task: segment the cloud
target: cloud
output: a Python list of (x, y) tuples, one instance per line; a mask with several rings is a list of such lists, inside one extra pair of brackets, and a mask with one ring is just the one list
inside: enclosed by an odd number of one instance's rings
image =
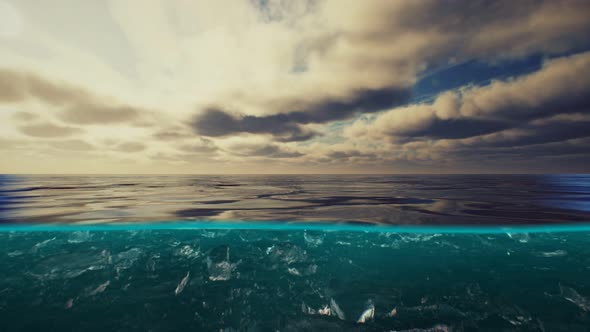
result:
[(487, 86), (479, 87), (467, 87), (438, 96), (432, 104), (418, 104), (391, 110), (379, 115), (373, 122), (358, 121), (345, 131), (351, 137), (362, 135), (388, 138), (396, 141), (407, 141), (425, 139), (458, 139), (479, 136), (514, 128), (526, 128), (530, 131), (543, 126), (528, 123), (535, 120), (563, 114), (590, 112), (590, 52), (587, 52), (546, 62), (542, 69), (529, 75), (507, 81), (496, 81)]
[(201, 137), (196, 139), (193, 138), (191, 143), (179, 146), (179, 150), (187, 153), (200, 154), (205, 154), (212, 153), (218, 150), (218, 147), (210, 140)]
[[(303, 105), (296, 102), (290, 102), (283, 105), (285, 110), (294, 110), (288, 112), (264, 116), (242, 115), (237, 116), (216, 108), (209, 108), (194, 118), (191, 124), (197, 133), (207, 136), (216, 137), (239, 133), (270, 134), (276, 136), (278, 141), (300, 141), (312, 138), (316, 133), (305, 130), (301, 125), (320, 123), (325, 123), (337, 120), (347, 119), (358, 112), (365, 113), (370, 113), (407, 102), (410, 95), (408, 90), (392, 88), (373, 90), (365, 90), (354, 93), (351, 97), (339, 99), (325, 99)], [(297, 110), (300, 106), (304, 109)]]
[(298, 152), (294, 152), (286, 151), (275, 145), (267, 145), (247, 152), (246, 156), (257, 156), (275, 158), (294, 158), (299, 157), (304, 155)]
[(291, 146), (282, 143), (278, 144), (273, 143), (266, 139), (259, 136), (253, 136), (244, 138), (232, 137), (219, 142), (219, 150), (223, 152), (230, 160), (235, 160), (235, 156), (241, 159), (251, 157), (278, 158), (296, 158), (304, 155)]
[[(74, 6), (68, 13), (47, 7), (40, 16), (39, 5), (27, 2), (15, 4), (27, 26), (19, 40), (7, 40), (0, 53), (4, 69), (0, 69), (0, 131), (3, 139), (33, 143), (31, 138), (23, 139), (19, 133), (47, 140), (30, 153), (67, 153), (45, 147), (52, 144), (82, 148), (85, 142), (95, 143), (96, 150), (104, 149), (106, 158), (122, 158), (126, 153), (148, 150), (139, 157), (159, 156), (189, 165), (187, 170), (206, 158), (215, 171), (225, 163), (235, 165), (248, 160), (259, 165), (278, 158), (277, 164), (301, 166), (308, 162), (359, 165), (399, 165), (408, 162), (439, 164), (476, 158), (513, 157), (516, 151), (538, 156), (555, 151), (574, 151), (576, 143), (584, 150), (588, 115), (588, 62), (586, 53), (547, 61), (539, 72), (482, 86), (469, 85), (437, 96), (431, 104), (411, 104), (411, 92), (426, 75), (444, 68), (452, 76), (454, 66), (467, 62), (488, 65), (500, 64), (500, 72), (506, 60), (572, 54), (590, 48), (590, 2), (583, 0), (451, 0), (447, 1), (329, 0), (276, 1), (220, 0), (214, 4), (197, 1), (164, 2), (154, 1), (109, 2), (106, 6)], [(88, 28), (72, 30), (67, 15), (76, 17)], [(456, 71), (467, 80), (471, 73)], [(133, 15), (139, 6), (145, 15)]]
[(20, 131), (26, 135), (34, 137), (45, 138), (55, 138), (71, 136), (83, 132), (81, 129), (72, 127), (62, 126), (50, 123), (46, 123), (42, 124), (26, 125), (18, 127)]
[(560, 115), (553, 117), (544, 119), (536, 120), (528, 124), (520, 126), (519, 128), (506, 130), (487, 135), (472, 138), (461, 143), (464, 145), (473, 145), (481, 147), (509, 147), (535, 145), (569, 140), (586, 137), (590, 136), (590, 115), (574, 114), (567, 116)]
[(61, 105), (91, 98), (87, 92), (81, 89), (67, 85), (57, 84), (41, 78), (34, 74), (5, 69), (0, 69), (0, 101), (5, 102), (13, 102), (22, 101), (31, 98), (35, 98), (52, 105)]
[(20, 122), (29, 122), (35, 120), (39, 118), (39, 115), (34, 113), (21, 111), (13, 114), (13, 119), (14, 119)]
[(71, 139), (69, 140), (65, 140), (55, 141), (49, 142), (50, 145), (55, 148), (64, 150), (81, 151), (91, 151), (95, 149), (95, 146), (84, 141), (79, 139)]
[[(217, 106), (200, 109), (190, 124), (199, 135), (218, 137), (242, 133), (274, 135), (278, 141), (304, 141), (318, 134), (307, 130), (303, 125), (347, 119), (358, 113), (371, 113), (407, 103), (410, 99), (410, 91), (418, 76), (427, 69), (477, 58), (487, 61), (524, 56), (538, 52), (554, 53), (589, 44), (590, 38), (585, 32), (590, 28), (590, 4), (583, 1), (483, 1), (474, 2), (456, 1), (439, 2), (434, 0), (401, 2), (383, 1), (327, 1), (312, 5), (306, 4), (302, 8), (305, 18), (300, 22), (321, 22), (317, 31), (296, 42), (297, 59), (305, 69), (297, 78), (286, 78), (262, 90), (244, 90), (229, 101), (210, 103)], [(476, 120), (431, 118), (433, 128), (427, 133), (414, 133), (439, 137), (460, 138), (497, 131), (509, 127), (503, 120)], [(259, 9), (264, 14), (281, 20), (284, 7), (263, 6)], [(276, 92), (270, 96), (265, 90)]]
[(138, 123), (143, 121), (142, 116), (148, 115), (151, 111), (114, 102), (108, 98), (96, 96), (81, 88), (59, 82), (53, 82), (30, 73), (0, 69), (0, 103), (12, 103), (23, 102), (33, 99), (59, 108), (58, 116), (65, 122), (82, 125), (95, 124)]
[(118, 145), (117, 144), (116, 150), (123, 152), (133, 153), (136, 152), (140, 152), (146, 149), (147, 148), (145, 144), (137, 142), (126, 142)]
[(83, 125), (96, 124), (104, 124), (127, 123), (139, 120), (141, 111), (135, 108), (127, 106), (114, 106), (90, 104), (82, 104), (80, 103), (67, 108), (60, 114), (60, 118), (64, 121), (71, 123)]
[(191, 124), (197, 134), (212, 137), (219, 137), (241, 133), (264, 134), (271, 134), (277, 136), (286, 141), (292, 141), (305, 140), (310, 138), (315, 134), (311, 133), (305, 133), (303, 128), (297, 124), (288, 121), (288, 117), (281, 115), (270, 116), (266, 117), (248, 116), (235, 116), (219, 109), (211, 108), (194, 118)]
[(359, 2), (353, 1), (329, 0), (324, 3), (327, 24), (342, 31), (341, 36), (360, 45), (369, 46), (391, 52), (404, 44), (408, 46), (398, 52), (405, 57), (410, 54), (422, 60), (445, 60), (454, 57), (463, 58), (476, 57), (481, 58), (512, 57), (538, 52), (562, 52), (565, 48), (574, 47), (588, 41), (590, 37), (583, 33), (590, 25), (587, 19), (590, 13), (590, 4), (582, 0), (527, 0), (515, 2), (508, 0), (495, 0), (471, 1), (455, 0), (442, 2), (435, 0), (401, 2), (381, 1), (380, 0)]
[(326, 154), (326, 159), (333, 162), (338, 161), (336, 162), (345, 161), (378, 161), (378, 156), (373, 152), (365, 152), (352, 149), (354, 150), (343, 151), (341, 150), (331, 151)]
[(189, 129), (182, 126), (178, 126), (169, 128), (165, 129), (162, 129), (153, 134), (153, 137), (159, 140), (166, 141), (177, 141), (187, 139), (194, 138), (194, 134)]

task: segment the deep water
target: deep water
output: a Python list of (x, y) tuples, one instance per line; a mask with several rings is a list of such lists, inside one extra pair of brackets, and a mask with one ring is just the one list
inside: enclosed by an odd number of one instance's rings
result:
[[(137, 230), (131, 231), (0, 232), (0, 319), (3, 331), (235, 331), (380, 331), (422, 329), (429, 331), (587, 331), (590, 324), (590, 232), (551, 233), (463, 234), (277, 230)], [(357, 322), (365, 310), (374, 306), (374, 316), (362, 324)]]
[(452, 331), (590, 331), (590, 175), (326, 176), (0, 176), (0, 331)]

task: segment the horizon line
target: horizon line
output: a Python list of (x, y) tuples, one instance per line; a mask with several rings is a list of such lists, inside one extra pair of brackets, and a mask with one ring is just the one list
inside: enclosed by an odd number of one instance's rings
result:
[(590, 221), (576, 224), (560, 224), (506, 225), (407, 225), (361, 224), (318, 222), (289, 222), (271, 221), (267, 222), (240, 220), (212, 221), (162, 220), (147, 223), (141, 222), (125, 222), (100, 224), (94, 223), (82, 223), (66, 224), (62, 223), (46, 224), (0, 224), (0, 232), (38, 232), (91, 231), (163, 231), (168, 230), (172, 231), (181, 230), (234, 230), (238, 231), (247, 230), (270, 231), (337, 231), (375, 233), (428, 234), (502, 234), (583, 232), (590, 232)]
[(406, 173), (401, 172), (397, 173), (358, 173), (354, 172), (346, 173), (4, 173), (0, 172), (0, 175), (31, 175), (35, 176), (40, 175), (65, 176), (73, 176), (84, 175), (88, 176), (93, 175), (125, 175), (129, 176), (134, 175), (148, 175), (171, 176), (212, 176), (235, 175), (245, 176), (246, 175), (260, 176), (277, 175), (363, 175), (367, 176), (372, 175), (590, 175), (590, 172), (532, 172), (528, 173), (516, 172), (447, 172), (431, 173), (427, 172), (421, 173), (414, 173), (410, 172)]

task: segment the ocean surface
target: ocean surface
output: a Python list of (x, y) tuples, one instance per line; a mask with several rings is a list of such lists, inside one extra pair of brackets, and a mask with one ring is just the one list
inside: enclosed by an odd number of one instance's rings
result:
[(254, 176), (0, 176), (0, 331), (443, 331), (590, 331), (590, 175), (543, 175), (357, 176), (350, 175)]
[(99, 223), (186, 220), (324, 222), (368, 224), (423, 225), (458, 225), (570, 224), (590, 221), (590, 175), (467, 175), (365, 176), (343, 175), (265, 176), (246, 176), (0, 176), (0, 223)]

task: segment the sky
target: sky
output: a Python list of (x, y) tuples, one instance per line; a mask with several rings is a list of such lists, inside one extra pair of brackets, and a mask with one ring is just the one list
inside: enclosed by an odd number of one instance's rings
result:
[(448, 0), (363, 0), (58, 0), (52, 1), (0, 0), (0, 173), (123, 174), (420, 173), (589, 173), (590, 167), (590, 1), (584, 0)]

